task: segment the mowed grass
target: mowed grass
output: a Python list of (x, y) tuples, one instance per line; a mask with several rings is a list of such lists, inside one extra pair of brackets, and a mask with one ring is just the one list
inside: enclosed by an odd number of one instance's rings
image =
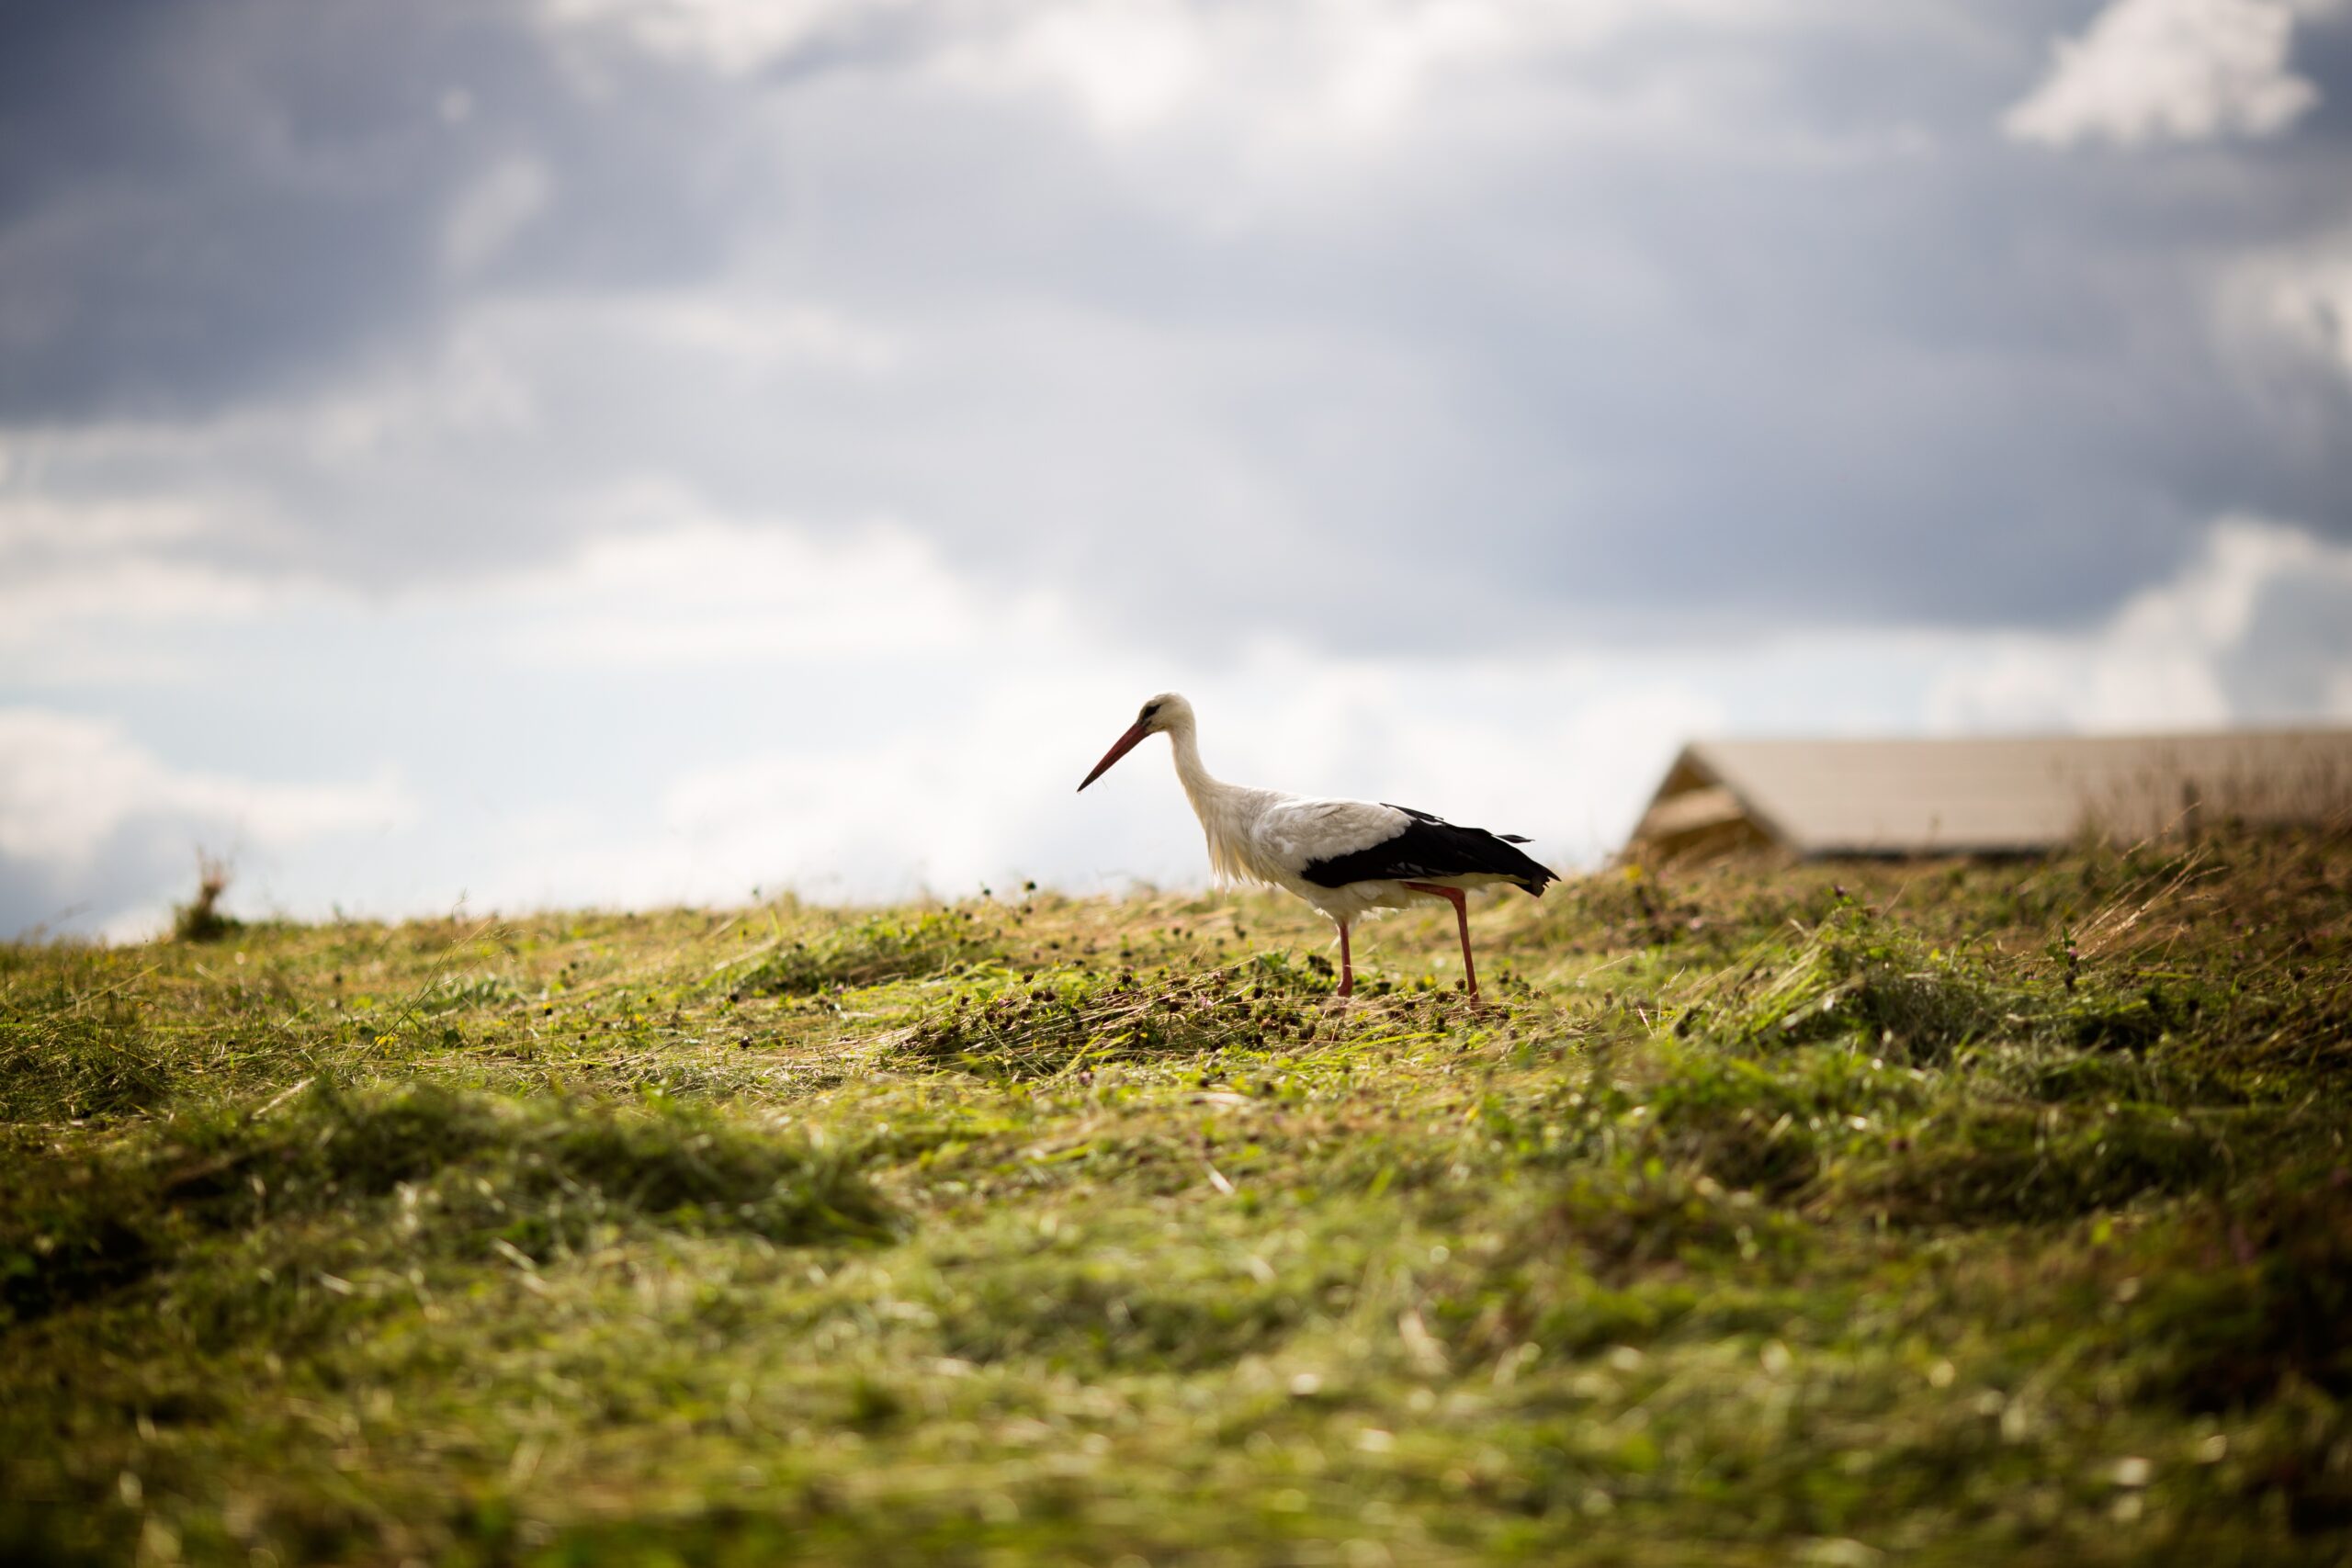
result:
[(1492, 1009), (1464, 1006), (1447, 911), (1368, 927), (1355, 1005), (1334, 1006), (1327, 928), (1272, 897), (1012, 898), (869, 912), (800, 908), (234, 929), (205, 944), (0, 947), (0, 1557), (53, 1562), (1404, 1563), (2340, 1562), (2352, 1549), (2352, 842), (2340, 836), (2076, 852), (2041, 863), (1612, 871), (1475, 910)]

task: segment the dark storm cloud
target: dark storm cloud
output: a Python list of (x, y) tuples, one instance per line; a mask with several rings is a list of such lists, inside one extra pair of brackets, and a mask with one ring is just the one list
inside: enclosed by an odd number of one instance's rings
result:
[[(820, 525), (896, 513), (975, 573), (1127, 601), (1136, 582), (1187, 612), (1142, 623), (1216, 637), (1269, 628), (1344, 648), (1849, 621), (2083, 622), (2176, 567), (2219, 513), (2261, 511), (2352, 536), (2352, 382), (2341, 366), (2280, 362), (2251, 390), (2213, 305), (2233, 268), (2352, 223), (2352, 25), (2307, 21), (2295, 57), (2323, 105), (2278, 139), (2126, 150), (2018, 145), (1997, 127), (2093, 6), (1861, 6), (1849, 18), (1731, 28), (1660, 11), (1587, 48), (1531, 52), (1450, 95), (1441, 82), (1393, 134), (1296, 158), (1250, 132), (1250, 106), (1216, 99), (1136, 135), (1096, 135), (1057, 90), (973, 90), (935, 69), (979, 24), (928, 6), (855, 9), (741, 74), (636, 46), (626, 28), (549, 28), (525, 10), (226, 5), (55, 9), (17, 20), (0, 172), (0, 421), (65, 428), (134, 412), (201, 421), (351, 394), (408, 367), (428, 405), (448, 396), (440, 367), (477, 351), (525, 379), (525, 414), (350, 445), (234, 431), (187, 456), (101, 446), (49, 467), (61, 491), (232, 479), (274, 523), (266, 548), (369, 584), (536, 558), (614, 520), (609, 497), (652, 478), (726, 512)], [(822, 352), (735, 367), (594, 310), (650, 295), (820, 307), (885, 343), (867, 369)], [(499, 300), (548, 311), (544, 327), (484, 325)], [(489, 240), (452, 261), (470, 202)]]
[[(662, 73), (640, 69), (624, 95), (567, 72), (524, 7), (92, 0), (87, 4), (8, 6), (0, 60), (0, 419), (30, 424), (121, 414), (169, 417), (330, 385), (356, 361), (394, 350), (473, 296), (526, 280), (534, 287), (616, 287), (695, 271), (735, 223), (738, 196), (709, 170), (681, 170), (680, 145), (708, 130), (706, 96), (665, 92)], [(453, 276), (443, 244), (447, 212), (485, 170), (515, 154), (554, 163), (568, 194), (552, 220), (502, 266)]]

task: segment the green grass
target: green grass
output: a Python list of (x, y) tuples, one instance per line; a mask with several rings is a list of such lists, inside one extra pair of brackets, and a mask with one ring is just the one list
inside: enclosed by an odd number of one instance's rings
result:
[(22, 1561), (628, 1562), (2340, 1562), (2352, 1547), (2352, 843), (2341, 838), (2219, 840), (2195, 852), (2083, 850), (2045, 863), (1615, 871), (1475, 910), (1492, 1008), (1463, 1005), (1447, 911), (1366, 929), (1358, 999), (1337, 1004), (1325, 929), (1272, 897), (1026, 898), (872, 912), (798, 907), (326, 927), (251, 923), (153, 947), (0, 946), (0, 1553)]

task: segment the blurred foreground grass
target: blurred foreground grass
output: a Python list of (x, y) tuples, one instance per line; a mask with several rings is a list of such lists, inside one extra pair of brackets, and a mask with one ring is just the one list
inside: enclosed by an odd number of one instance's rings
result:
[(1472, 1014), (1454, 993), (1450, 915), (1395, 919), (1359, 943), (1373, 994), (1333, 1007), (1326, 927), (1272, 898), (985, 901), (877, 912), (800, 908), (235, 929), (212, 944), (0, 947), (0, 1554), (19, 1561), (356, 1562), (2342, 1562), (2352, 1544), (2352, 841), (2230, 839), (2192, 852), (2081, 852), (2042, 863), (1614, 872), (1476, 911), (1495, 1010)]

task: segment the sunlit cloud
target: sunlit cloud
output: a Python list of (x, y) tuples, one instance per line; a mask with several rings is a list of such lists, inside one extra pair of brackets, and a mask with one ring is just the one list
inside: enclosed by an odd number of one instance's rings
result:
[(837, 33), (860, 18), (903, 8), (910, 0), (543, 0), (543, 13), (559, 27), (596, 28), (621, 33), (650, 51), (729, 75), (745, 75), (763, 69), (792, 51)]
[(778, 659), (863, 660), (955, 658), (997, 636), (1019, 637), (1052, 620), (1052, 611), (1034, 596), (980, 605), (919, 534), (884, 521), (822, 540), (786, 526), (737, 524), (702, 514), (687, 498), (656, 491), (623, 509), (638, 522), (629, 531), (594, 539), (560, 567), (469, 587), (463, 596), (505, 630), (503, 640), (524, 660), (564, 670), (695, 668)]
[(208, 851), (266, 872), (324, 840), (394, 832), (418, 823), (422, 803), (395, 774), (308, 783), (169, 764), (111, 721), (41, 708), (0, 707), (0, 881), (9, 885), (0, 919), (11, 935), (23, 927), (56, 924), (126, 937), (144, 937), (160, 926), (169, 889), (186, 886), (192, 851)]
[(479, 270), (503, 252), (518, 234), (548, 208), (551, 195), (550, 178), (543, 164), (526, 155), (515, 155), (493, 164), (465, 190), (452, 209), (443, 229), (441, 246), (444, 264), (451, 272), (462, 275)]
[(2233, 516), (2215, 523), (2202, 549), (2172, 581), (2140, 591), (2095, 630), (2073, 636), (2008, 636), (1985, 638), (1981, 657), (1953, 670), (1931, 692), (1930, 711), (1938, 724), (1960, 728), (2107, 731), (2165, 730), (2248, 722), (2352, 722), (2352, 547), (2317, 538), (2307, 530), (2263, 519)]
[(168, 767), (111, 724), (75, 716), (35, 709), (0, 709), (0, 853), (66, 862), (85, 861), (127, 823), (145, 816), (183, 817), (266, 847), (291, 845), (329, 832), (406, 825), (416, 819), (417, 803), (396, 780), (382, 778), (356, 784), (289, 784)]
[(2333, 0), (2112, 0), (2081, 37), (2056, 41), (2048, 76), (2004, 116), (2003, 128), (2016, 139), (2062, 147), (2099, 139), (2126, 147), (2162, 141), (2195, 142), (2225, 136), (2266, 137), (2279, 133), (2316, 105), (2321, 95), (2312, 82), (2290, 70), (2288, 59), (2299, 12), (2324, 9)]
[(2267, 402), (2275, 418), (2310, 441), (2332, 440), (2352, 386), (2352, 228), (2250, 253), (2231, 266), (2217, 299), (2216, 318), (2234, 368)]

